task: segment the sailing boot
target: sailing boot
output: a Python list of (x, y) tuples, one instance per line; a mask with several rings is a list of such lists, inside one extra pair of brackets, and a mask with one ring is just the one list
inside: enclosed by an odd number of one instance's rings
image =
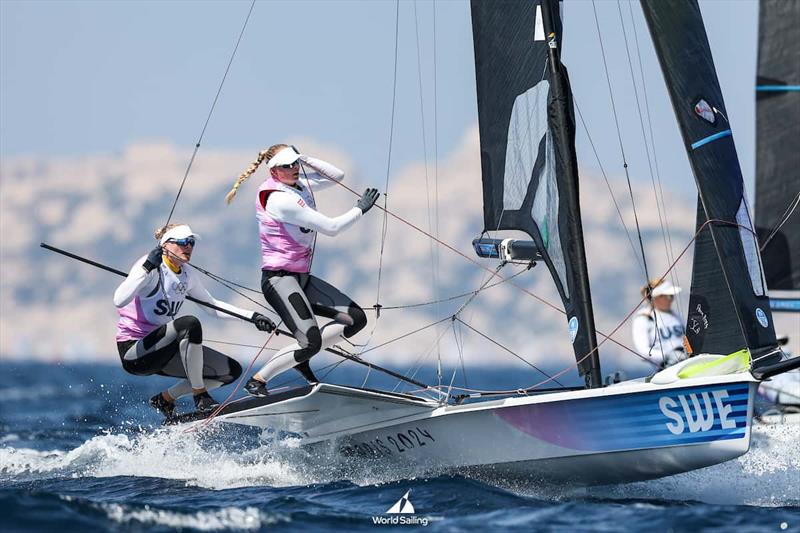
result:
[(219, 406), (219, 404), (206, 390), (204, 392), (194, 395), (194, 402), (196, 411), (201, 412), (209, 412)]
[(311, 368), (308, 360), (307, 360), (300, 363), (293, 368), (301, 374), (310, 384), (314, 384), (319, 383), (320, 380), (315, 376)]
[(165, 416), (165, 418), (169, 420), (175, 417), (175, 403), (166, 400), (161, 393), (159, 393), (149, 399), (149, 405)]
[(269, 395), (266, 383), (265, 383), (254, 378), (250, 378), (247, 382), (244, 387), (245, 391), (252, 396), (260, 397), (264, 397)]

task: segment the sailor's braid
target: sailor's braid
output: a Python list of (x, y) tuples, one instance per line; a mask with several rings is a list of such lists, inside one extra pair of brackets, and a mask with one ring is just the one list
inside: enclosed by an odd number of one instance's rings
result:
[(288, 146), (285, 144), (276, 144), (263, 151), (259, 152), (258, 156), (243, 173), (240, 174), (233, 186), (225, 198), (227, 204), (230, 204), (236, 195), (239, 188), (257, 169), (264, 161), (267, 161), (273, 157), (280, 150)]
[(171, 223), (156, 229), (154, 233), (154, 238), (159, 241), (168, 230), (183, 224), (177, 223)]

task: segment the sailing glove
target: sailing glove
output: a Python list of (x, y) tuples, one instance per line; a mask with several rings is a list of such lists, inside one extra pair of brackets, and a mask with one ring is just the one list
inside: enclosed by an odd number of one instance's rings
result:
[(271, 332), (275, 330), (276, 326), (274, 322), (267, 317), (257, 312), (253, 312), (252, 320), (258, 330), (262, 331)]
[(363, 215), (373, 206), (379, 197), (379, 191), (375, 188), (367, 188), (358, 201), (355, 206), (362, 210)]
[(146, 272), (150, 272), (159, 266), (162, 262), (162, 256), (163, 252), (161, 246), (158, 246), (151, 251), (150, 251), (146, 259), (142, 265)]

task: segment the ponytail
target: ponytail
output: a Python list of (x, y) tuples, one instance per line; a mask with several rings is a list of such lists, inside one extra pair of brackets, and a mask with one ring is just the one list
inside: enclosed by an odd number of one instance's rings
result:
[(280, 150), (288, 146), (284, 144), (276, 144), (263, 151), (259, 152), (257, 159), (251, 163), (249, 167), (242, 173), (238, 177), (231, 190), (227, 194), (225, 198), (226, 204), (230, 204), (234, 199), (239, 188), (257, 169), (264, 161), (272, 158)]
[(154, 238), (159, 241), (168, 230), (183, 224), (177, 223), (172, 223), (165, 226), (156, 229), (154, 233)]

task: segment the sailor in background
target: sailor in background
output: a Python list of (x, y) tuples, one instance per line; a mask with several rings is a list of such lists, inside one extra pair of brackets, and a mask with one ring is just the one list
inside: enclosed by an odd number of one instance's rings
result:
[(293, 367), (311, 384), (318, 381), (310, 368), (309, 358), (343, 338), (350, 338), (366, 326), (367, 319), (363, 309), (350, 298), (328, 283), (310, 273), (312, 259), (317, 231), (332, 237), (353, 225), (373, 206), (379, 195), (377, 189), (367, 189), (353, 208), (336, 217), (329, 217), (316, 211), (314, 193), (344, 179), (344, 172), (330, 163), (301, 154), (293, 146), (277, 144), (259, 153), (258, 158), (237, 179), (225, 200), (230, 204), (243, 182), (265, 161), (268, 172), (267, 178), (261, 185), (256, 196), (256, 214), (259, 227), (262, 257), (262, 291), (268, 304), (276, 311), (296, 341), (277, 352), (244, 386), (250, 395), (263, 396), (268, 394), (267, 383), (272, 377)]
[[(197, 411), (209, 411), (218, 405), (207, 391), (231, 382), (240, 376), (242, 370), (238, 362), (216, 351), (202, 345), (203, 336), (200, 322), (196, 317), (188, 315), (175, 318), (184, 302), (187, 295), (251, 319), (259, 330), (271, 331), (275, 326), (267, 317), (213, 298), (202, 284), (196, 271), (189, 264), (198, 237), (187, 224), (172, 224), (155, 232), (155, 237), (160, 242), (150, 253), (136, 260), (127, 277), (115, 291), (114, 303), (119, 313), (116, 339), (123, 368), (131, 374), (143, 376), (156, 374), (182, 378), (178, 383), (151, 398), (149, 404), (170, 419), (175, 415), (175, 399), (192, 393)], [(225, 313), (202, 307), (209, 314), (222, 318), (235, 318)]]
[(671, 309), (674, 298), (682, 289), (673, 285), (670, 281), (662, 279), (652, 281), (641, 289), (642, 296), (647, 296), (648, 290), (651, 294), (644, 306), (637, 311), (633, 318), (632, 329), (634, 346), (638, 353), (647, 357), (662, 368), (672, 365), (687, 358), (683, 345), (683, 340), (685, 333), (684, 320)]

